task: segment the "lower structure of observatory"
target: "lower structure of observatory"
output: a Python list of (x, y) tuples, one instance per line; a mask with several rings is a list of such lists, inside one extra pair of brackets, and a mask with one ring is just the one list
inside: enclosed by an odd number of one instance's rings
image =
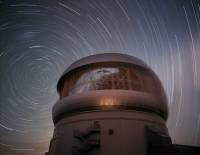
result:
[[(160, 81), (153, 71), (147, 65), (137, 58), (127, 55), (115, 53), (107, 53), (89, 56), (81, 59), (73, 63), (63, 74), (58, 82), (57, 89), (60, 95), (60, 99), (56, 103), (53, 108), (53, 119), (55, 127), (53, 137), (51, 140), (47, 155), (154, 155), (161, 154), (165, 155), (172, 154), (185, 154), (179, 150), (185, 147), (173, 145), (170, 138), (166, 127), (166, 123), (168, 112), (166, 96)], [(199, 148), (190, 148), (195, 152), (199, 151)]]

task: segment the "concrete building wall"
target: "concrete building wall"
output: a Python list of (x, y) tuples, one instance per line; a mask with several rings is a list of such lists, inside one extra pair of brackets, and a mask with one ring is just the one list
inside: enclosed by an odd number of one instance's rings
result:
[[(53, 139), (51, 145), (56, 145), (55, 150), (55, 154), (54, 151), (50, 152), (50, 155), (56, 154), (63, 155), (84, 154), (101, 155), (99, 154), (106, 155), (114, 154), (117, 155), (146, 155), (146, 150), (145, 127), (149, 127), (159, 133), (163, 135), (168, 136), (168, 132), (162, 118), (156, 115), (142, 112), (124, 111), (111, 111), (107, 112), (94, 112), (82, 113), (64, 118), (56, 124)], [(86, 145), (91, 142), (90, 141), (94, 142), (94, 146), (90, 146)], [(76, 137), (76, 134), (83, 137)], [(99, 145), (94, 141), (99, 142)], [(88, 150), (87, 147), (92, 147)]]

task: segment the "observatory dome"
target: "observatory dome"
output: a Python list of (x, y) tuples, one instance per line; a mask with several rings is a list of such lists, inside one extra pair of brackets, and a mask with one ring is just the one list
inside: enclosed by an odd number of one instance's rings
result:
[(53, 109), (53, 115), (54, 121), (58, 115), (63, 114), (67, 111), (70, 112), (85, 110), (91, 111), (89, 110), (116, 109), (133, 110), (144, 111), (153, 113), (157, 114), (166, 120), (168, 114), (167, 101), (165, 93), (162, 85), (159, 79), (153, 71), (142, 61), (137, 58), (125, 54), (113, 53), (106, 53), (102, 54), (98, 54), (85, 57), (73, 63), (68, 67), (59, 80), (57, 85), (57, 89), (60, 95), (60, 99), (56, 105)]

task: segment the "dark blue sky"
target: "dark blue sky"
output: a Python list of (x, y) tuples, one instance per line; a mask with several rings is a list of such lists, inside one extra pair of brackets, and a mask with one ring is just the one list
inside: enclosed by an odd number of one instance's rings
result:
[(51, 1), (47, 0), (35, 1), (18, 1), (0, 0), (0, 114), (0, 154), (5, 155), (42, 155), (48, 148), (49, 142), (53, 132), (53, 125), (51, 115), (51, 108), (58, 98), (56, 87), (57, 80), (70, 63), (82, 57), (97, 53), (114, 52), (119, 52), (135, 56), (143, 60), (157, 73), (163, 84), (167, 94), (170, 113), (167, 124), (169, 129), (170, 134), (174, 143), (200, 146), (200, 45), (200, 1), (196, 0), (79, 0)]

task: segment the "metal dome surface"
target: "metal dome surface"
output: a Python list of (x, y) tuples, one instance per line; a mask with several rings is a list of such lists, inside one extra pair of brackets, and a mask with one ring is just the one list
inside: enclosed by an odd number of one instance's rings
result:
[(72, 70), (81, 66), (93, 63), (104, 62), (122, 62), (129, 63), (144, 67), (148, 67), (147, 66), (144, 62), (137, 58), (126, 54), (116, 53), (104, 53), (102, 54), (98, 54), (92, 55), (85, 57), (81, 58), (80, 60), (76, 61), (69, 66), (65, 71), (64, 74)]
[[(152, 69), (147, 66), (144, 62), (137, 58), (125, 54), (113, 53), (105, 53), (103, 54), (98, 54), (85, 57), (71, 64), (65, 71), (59, 80), (57, 86), (58, 91), (60, 95), (60, 99), (55, 105), (53, 109), (53, 118), (56, 123), (64, 113), (71, 113), (84, 111), (101, 110), (102, 106), (102, 102), (99, 101), (102, 99), (107, 99), (105, 103), (110, 104), (111, 100), (113, 101), (118, 100), (112, 103), (112, 109), (130, 109), (138, 111), (144, 111), (156, 114), (160, 116), (165, 120), (167, 120), (168, 113), (167, 100), (165, 92), (159, 79), (153, 71)], [(78, 80), (78, 76), (73, 77), (76, 73), (86, 74), (90, 72), (90, 66), (95, 67), (99, 65), (101, 66), (106, 63), (110, 67), (110, 63), (114, 63), (118, 66), (115, 67), (122, 67), (124, 63), (128, 68), (130, 74), (131, 72), (130, 68), (133, 68), (134, 76), (137, 70), (144, 72), (144, 74), (140, 74), (146, 79), (142, 82), (145, 82), (145, 86), (147, 86), (148, 90), (128, 89), (121, 88), (119, 89), (110, 89), (106, 87), (106, 89), (95, 89), (85, 90), (81, 92), (72, 94), (71, 95), (67, 94), (62, 95), (62, 93), (71, 89), (67, 89), (71, 86), (67, 83), (69, 79), (73, 79)], [(84, 67), (84, 72), (82, 71)]]

